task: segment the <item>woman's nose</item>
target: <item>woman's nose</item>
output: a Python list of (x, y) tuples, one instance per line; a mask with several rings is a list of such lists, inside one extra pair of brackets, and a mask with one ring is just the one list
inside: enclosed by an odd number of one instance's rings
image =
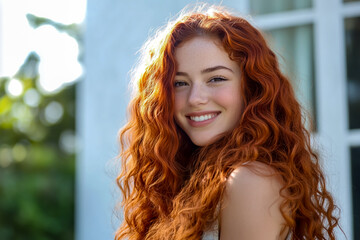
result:
[(195, 106), (200, 104), (204, 104), (208, 102), (208, 94), (205, 88), (205, 87), (200, 84), (194, 84), (191, 88), (191, 90), (189, 94), (188, 101), (190, 105), (194, 105)]

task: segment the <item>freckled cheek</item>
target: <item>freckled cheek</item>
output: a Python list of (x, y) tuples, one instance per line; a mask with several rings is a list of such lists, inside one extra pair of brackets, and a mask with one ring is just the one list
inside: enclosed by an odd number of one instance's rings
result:
[(236, 90), (238, 89), (235, 87), (230, 87), (226, 88), (220, 90), (222, 91), (216, 91), (211, 94), (218, 103), (219, 104), (226, 108), (231, 107), (237, 107), (235, 106), (241, 107), (241, 101), (240, 90)]
[(186, 99), (184, 95), (185, 94), (178, 93), (176, 95), (175, 93), (174, 104), (174, 111), (175, 117), (179, 116), (184, 110), (186, 103)]

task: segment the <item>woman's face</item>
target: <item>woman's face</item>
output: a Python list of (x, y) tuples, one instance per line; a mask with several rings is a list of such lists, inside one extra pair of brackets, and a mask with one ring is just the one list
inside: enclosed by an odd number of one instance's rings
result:
[(240, 92), (241, 70), (237, 63), (230, 59), (227, 52), (222, 47), (220, 41), (214, 38), (206, 37), (195, 37), (178, 46), (175, 51), (175, 57), (177, 65), (177, 72), (174, 80), (175, 96), (175, 119), (177, 123), (186, 133), (195, 145), (200, 146), (204, 146), (215, 142), (221, 134), (233, 130), (239, 121), (242, 111), (242, 102)]

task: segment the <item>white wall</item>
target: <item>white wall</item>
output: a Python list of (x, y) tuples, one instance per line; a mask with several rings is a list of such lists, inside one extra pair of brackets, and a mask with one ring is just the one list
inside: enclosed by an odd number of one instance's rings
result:
[[(129, 99), (128, 88), (128, 73), (137, 58), (135, 54), (152, 31), (162, 25), (188, 3), (196, 1), (139, 0), (131, 1), (107, 0), (88, 0), (85, 41), (85, 57), (86, 79), (80, 85), (78, 95), (78, 119), (77, 126), (82, 142), (82, 150), (78, 156), (77, 167), (76, 240), (85, 240), (113, 239), (113, 235), (118, 223), (112, 223), (112, 213), (116, 199), (113, 195), (115, 179), (109, 172), (117, 172), (107, 163), (117, 155), (117, 131), (125, 122), (126, 107)], [(255, 25), (269, 29), (307, 23), (314, 23), (315, 58), (319, 131), (315, 137), (328, 153), (325, 164), (331, 190), (335, 192), (335, 197), (342, 209), (342, 223), (348, 239), (352, 239), (352, 217), (348, 144), (350, 136), (347, 131), (346, 122), (345, 64), (342, 20), (344, 16), (360, 15), (360, 4), (356, 3), (343, 7), (341, 0), (313, 0), (313, 8), (294, 12), (278, 13), (254, 18)], [(245, 14), (248, 12), (248, 0), (223, 0), (222, 4)], [(360, 133), (356, 135), (359, 144)], [(341, 234), (338, 239), (345, 239)], [(213, 3), (221, 1), (207, 1)]]

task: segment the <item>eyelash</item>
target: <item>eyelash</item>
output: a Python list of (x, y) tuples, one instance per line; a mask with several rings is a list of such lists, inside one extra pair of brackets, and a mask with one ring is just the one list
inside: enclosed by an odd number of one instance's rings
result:
[[(187, 83), (183, 81), (175, 81), (174, 83), (174, 87), (179, 87), (187, 85)], [(181, 84), (183, 85), (178, 85)]]
[[(208, 81), (211, 82), (217, 82), (226, 81), (227, 79), (221, 76), (216, 76), (212, 78)], [(217, 81), (212, 81), (215, 80)]]
[[(216, 76), (212, 78), (207, 82), (214, 83), (220, 82), (224, 81), (227, 81), (227, 79), (221, 76)], [(180, 87), (188, 85), (188, 83), (184, 81), (175, 81), (174, 83), (174, 87)]]

